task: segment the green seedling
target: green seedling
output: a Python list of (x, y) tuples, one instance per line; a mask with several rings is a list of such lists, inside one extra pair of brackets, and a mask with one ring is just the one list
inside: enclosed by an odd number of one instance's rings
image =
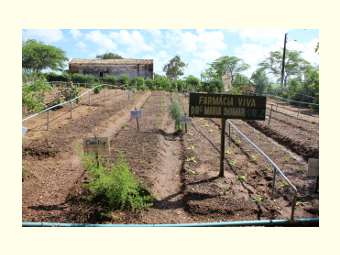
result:
[(303, 173), (305, 171), (303, 167), (299, 167), (296, 171), (299, 173)]
[(287, 155), (283, 157), (284, 162), (288, 162), (289, 161), (289, 157)]
[(235, 166), (236, 164), (235, 160), (228, 160), (228, 162), (231, 166)]
[(191, 175), (198, 175), (198, 173), (191, 169), (188, 169), (188, 174)]
[(229, 149), (228, 148), (225, 152), (225, 154), (230, 155), (232, 154), (232, 151)]
[(241, 140), (237, 139), (235, 140), (235, 144), (240, 145), (241, 144)]
[(252, 200), (257, 203), (262, 203), (264, 199), (261, 195), (254, 195), (256, 196), (252, 197)]
[(246, 181), (246, 177), (243, 175), (238, 175), (238, 180), (241, 182), (245, 182)]
[(280, 188), (285, 188), (289, 186), (289, 184), (285, 181), (279, 181), (278, 183)]
[(184, 160), (187, 162), (192, 162), (197, 163), (196, 158), (195, 160), (195, 156), (191, 156), (193, 157), (189, 157)]
[(194, 148), (194, 145), (192, 145), (186, 148), (189, 150), (194, 150), (195, 146)]
[(251, 160), (255, 162), (257, 161), (257, 156), (255, 155), (251, 155)]

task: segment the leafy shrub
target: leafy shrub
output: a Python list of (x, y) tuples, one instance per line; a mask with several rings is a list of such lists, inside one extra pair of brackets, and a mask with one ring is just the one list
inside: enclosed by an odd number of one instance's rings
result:
[(129, 83), (129, 79), (128, 75), (123, 75), (119, 77), (117, 81), (119, 85), (123, 86), (124, 87), (128, 87)]
[[(61, 87), (61, 91), (60, 92), (65, 101), (68, 101), (80, 95), (80, 91), (79, 87), (78, 87), (71, 82), (66, 85), (68, 86), (65, 86)], [(77, 102), (78, 104), (78, 99)]]
[(200, 89), (200, 80), (194, 76), (190, 75), (185, 79), (186, 87), (185, 91), (199, 91)]
[(144, 82), (144, 78), (142, 77), (134, 77), (136, 78), (132, 78), (129, 82), (128, 88), (131, 89), (143, 90), (145, 89)]
[(24, 84), (22, 88), (22, 104), (26, 107), (28, 111), (39, 111), (45, 108), (44, 100), (45, 96), (45, 92), (50, 91), (52, 88), (46, 81), (45, 79), (38, 79), (34, 81), (29, 83)]
[(175, 100), (171, 103), (170, 108), (170, 113), (172, 118), (175, 122), (175, 127), (176, 131), (181, 130), (182, 130), (181, 120), (182, 114), (183, 116), (180, 105), (178, 101)]
[(103, 88), (103, 86), (99, 86), (99, 84), (95, 84), (94, 87), (95, 87), (93, 91), (94, 91), (95, 94), (99, 94), (100, 92)]
[(155, 88), (154, 84), (154, 80), (148, 78), (148, 79), (145, 80), (145, 85), (147, 89), (154, 90)]
[(57, 74), (52, 72), (50, 73), (45, 74), (47, 81), (51, 82), (54, 81), (60, 81), (67, 82), (71, 80), (71, 78), (69, 74), (67, 73)]
[(71, 77), (72, 78), (72, 82), (77, 83), (85, 83), (92, 84), (99, 81), (98, 77), (95, 76), (90, 74), (85, 74), (73, 73)]
[(137, 211), (142, 210), (152, 205), (153, 199), (150, 194), (136, 179), (130, 169), (128, 164), (121, 153), (116, 161), (109, 170), (100, 159), (97, 163), (96, 157), (92, 154), (85, 154), (83, 157), (83, 163), (89, 175), (89, 183), (84, 186), (90, 191), (91, 195), (90, 199), (103, 201), (110, 209), (116, 209)]
[(102, 79), (103, 82), (106, 83), (113, 85), (116, 85), (117, 79), (115, 76), (111, 75), (106, 75), (108, 76), (104, 76)]

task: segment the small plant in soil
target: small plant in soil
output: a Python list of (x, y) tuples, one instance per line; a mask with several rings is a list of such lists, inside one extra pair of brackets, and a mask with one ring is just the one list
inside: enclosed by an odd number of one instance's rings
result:
[(256, 162), (257, 162), (257, 156), (255, 155), (251, 155), (251, 161)]
[(189, 157), (185, 159), (186, 162), (190, 162), (197, 163), (195, 156), (191, 156), (193, 157)]
[(170, 114), (172, 118), (175, 122), (175, 130), (178, 131), (182, 130), (181, 117), (183, 116), (180, 105), (178, 101), (175, 100), (171, 103), (170, 108)]
[(100, 158), (97, 160), (94, 154), (84, 154), (82, 157), (83, 164), (89, 176), (89, 182), (83, 185), (90, 193), (89, 200), (102, 203), (108, 210), (113, 210), (117, 209), (124, 210), (139, 211), (151, 206), (153, 199), (149, 192), (139, 183), (133, 174), (128, 164), (121, 153), (115, 163), (110, 166), (106, 166), (105, 162)]
[(232, 154), (232, 150), (231, 149), (227, 149), (225, 152), (225, 154), (230, 155)]
[(229, 165), (233, 166), (232, 167), (236, 165), (236, 164), (235, 160), (228, 160)]
[(240, 145), (241, 144), (241, 140), (240, 139), (236, 139), (235, 142), (236, 145)]
[(254, 195), (256, 196), (252, 197), (253, 201), (257, 203), (258, 204), (262, 203), (264, 200), (264, 198), (260, 195)]
[(238, 175), (238, 180), (241, 182), (245, 182), (246, 180), (246, 176), (242, 175)]
[(187, 149), (190, 150), (194, 150), (195, 146), (194, 148), (194, 145), (190, 145), (192, 146), (188, 146)]

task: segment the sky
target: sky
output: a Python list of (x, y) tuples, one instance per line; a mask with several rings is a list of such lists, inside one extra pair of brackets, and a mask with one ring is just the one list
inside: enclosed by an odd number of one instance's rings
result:
[(230, 29), (226, 30), (220, 29), (155, 29), (149, 30), (135, 29), (25, 29), (22, 32), (22, 40), (35, 39), (45, 43), (53, 45), (65, 51), (69, 61), (73, 58), (94, 58), (99, 54), (107, 52), (113, 52), (125, 58), (154, 59), (154, 71), (159, 74), (164, 74), (162, 68), (174, 55), (179, 55), (187, 65), (184, 71), (184, 76), (193, 75), (200, 77), (201, 72), (207, 68), (209, 63), (222, 56), (238, 56), (251, 66), (244, 74), (249, 76), (257, 69), (257, 64), (269, 56), (270, 51), (283, 49), (284, 34), (288, 33), (287, 50), (298, 50), (302, 52), (302, 56), (313, 65), (319, 65), (319, 55), (314, 51), (319, 38), (319, 30), (311, 29)]

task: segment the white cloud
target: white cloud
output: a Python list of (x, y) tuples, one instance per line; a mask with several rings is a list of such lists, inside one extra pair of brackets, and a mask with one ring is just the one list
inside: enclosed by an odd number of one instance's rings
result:
[(36, 39), (43, 42), (47, 43), (51, 43), (59, 41), (62, 39), (63, 39), (63, 34), (62, 30), (58, 29), (32, 29), (28, 30), (24, 30), (23, 34), (23, 38), (24, 40), (31, 39)]
[(302, 43), (295, 41), (288, 41), (287, 44), (287, 49), (301, 51), (302, 53), (301, 52), (302, 57), (312, 64), (316, 65), (319, 64), (319, 56), (316, 52), (315, 54), (315, 48), (319, 40), (320, 39), (316, 38), (306, 43)]
[(242, 39), (263, 44), (268, 44), (275, 43), (282, 40), (282, 44), (284, 39), (284, 34), (289, 30), (285, 29), (242, 29), (238, 32), (241, 38)]
[(75, 45), (81, 50), (86, 50), (87, 48), (86, 44), (84, 42), (80, 41)]
[(82, 35), (81, 31), (78, 29), (72, 29), (69, 31), (73, 38), (76, 39), (80, 38)]
[(87, 39), (101, 47), (98, 51), (103, 52), (104, 50), (104, 52), (116, 49), (117, 46), (107, 34), (105, 34), (98, 30), (94, 30), (96, 31), (92, 31), (86, 34), (86, 39)]
[(149, 51), (153, 50), (153, 48), (145, 42), (143, 37), (141, 33), (138, 31), (132, 31), (130, 32), (126, 30), (121, 30), (118, 32), (111, 32), (109, 36), (118, 44), (120, 44), (126, 47), (126, 51), (129, 55), (134, 54), (136, 54), (140, 52)]

